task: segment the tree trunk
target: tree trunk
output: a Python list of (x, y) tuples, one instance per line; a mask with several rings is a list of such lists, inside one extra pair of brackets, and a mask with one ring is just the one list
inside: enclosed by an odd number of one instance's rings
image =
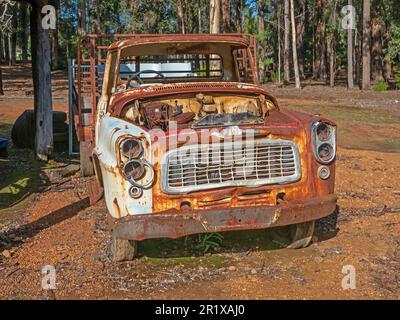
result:
[(326, 48), (325, 47), (325, 40), (324, 42), (325, 34), (325, 24), (323, 12), (324, 2), (323, 0), (316, 0), (316, 14), (317, 22), (315, 45), (316, 46), (315, 51), (315, 61), (314, 78), (320, 80), (325, 80), (326, 78), (325, 52)]
[(47, 161), (53, 150), (53, 122), (51, 82), (51, 54), (49, 36), (49, 31), (42, 28), (42, 22), (41, 7), (33, 3), (31, 14), (31, 30), (32, 52), (32, 71), (34, 90), (35, 129), (35, 153), (37, 158), (41, 160)]
[[(56, 28), (55, 30), (51, 30), (51, 45), (52, 63), (52, 67), (55, 71), (56, 70), (60, 68), (60, 56), (58, 36), (58, 27), (56, 23)], [(56, 16), (59, 17), (60, 1), (61, 0), (56, 0), (52, 2), (54, 4), (56, 12)]]
[(284, 82), (289, 84), (290, 80), (290, 59), (289, 61), (290, 53), (290, 17), (289, 19), (290, 13), (290, 9), (289, 0), (284, 0), (284, 54), (283, 52), (284, 58)]
[(232, 31), (231, 24), (230, 4), (230, 0), (221, 0), (222, 4), (222, 30), (223, 32), (228, 33)]
[(363, 31), (362, 64), (363, 65), (362, 72), (362, 90), (369, 90), (371, 87), (371, 37), (370, 14), (370, 4), (371, 6), (370, 0), (363, 0)]
[(292, 36), (292, 46), (293, 60), (295, 79), (295, 85), (297, 89), (301, 89), (299, 70), (297, 54), (297, 50), (296, 31), (295, 12), (294, 9), (294, 0), (290, 0), (290, 4), (291, 10), (290, 9), (291, 16)]
[(379, 7), (377, 7), (375, 11), (375, 16), (372, 20), (372, 52), (371, 50), (372, 58), (372, 79), (375, 81), (383, 81), (383, 66), (382, 62), (383, 58), (382, 53), (382, 21), (380, 16)]
[(17, 17), (17, 6), (14, 6), (11, 14), (13, 15), (12, 22), (12, 29), (10, 39), (10, 56), (11, 64), (16, 64), (16, 58), (17, 38), (17, 32), (18, 28)]
[(242, 33), (243, 31), (242, 25), (241, 4), (241, 0), (235, 0), (235, 11), (236, 25), (236, 29), (238, 33)]
[(10, 46), (9, 35), (4, 33), (3, 34), (3, 42), (4, 50), (5, 62), (10, 65), (11, 64), (10, 55)]
[[(353, 60), (353, 56), (354, 52), (353, 45), (353, 29), (348, 27), (347, 32), (347, 76), (348, 88), (353, 90), (354, 86), (354, 79)], [(352, 0), (348, 0), (348, 5), (352, 6)]]
[(0, 63), (3, 63), (5, 60), (4, 43), (3, 42), (3, 33), (0, 33)]
[(264, 39), (265, 27), (265, 0), (258, 0), (258, 35), (262, 38), (259, 42), (259, 62), (258, 60), (260, 73), (259, 72), (260, 83), (264, 82), (265, 76), (265, 68), (264, 61), (266, 54), (266, 39)]
[(3, 86), (2, 71), (1, 66), (0, 69), (0, 96), (3, 96), (4, 94)]
[(305, 32), (305, 26), (306, 8), (306, 4), (305, 0), (298, 0), (298, 16), (297, 18), (298, 20), (296, 32), (297, 32), (297, 51), (298, 55), (299, 71), (301, 79), (305, 79), (304, 64), (304, 45), (303, 41)]
[(185, 25), (184, 18), (183, 7), (182, 0), (178, 0), (177, 3), (177, 7), (179, 22), (179, 32), (183, 34), (185, 34)]
[(202, 1), (200, 0), (198, 0), (198, 14), (197, 12), (198, 16), (198, 32), (201, 33), (202, 33), (202, 6), (201, 8)]
[(220, 0), (210, 0), (210, 33), (212, 34), (216, 34), (220, 32)]
[(361, 89), (361, 71), (362, 51), (362, 40), (360, 35), (356, 29), (356, 35), (355, 39), (356, 47), (354, 58), (356, 71), (356, 83)]
[(277, 20), (278, 26), (277, 31), (278, 29), (278, 83), (281, 84), (281, 6), (279, 1), (278, 0), (276, 4)]
[(336, 18), (336, 2), (335, 0), (331, 0), (329, 10), (330, 8), (329, 21), (329, 31), (327, 35), (327, 53), (329, 60), (329, 74), (330, 86), (334, 88), (335, 82), (335, 52), (334, 47), (335, 41), (334, 26)]
[(77, 26), (79, 36), (82, 36), (86, 34), (86, 9), (85, 0), (78, 0), (78, 28)]
[(28, 60), (28, 25), (29, 27), (28, 20), (28, 7), (26, 2), (22, 1), (20, 5), (21, 15), (21, 27), (22, 25), (20, 37), (21, 37), (21, 44), (22, 58), (22, 62), (26, 63)]

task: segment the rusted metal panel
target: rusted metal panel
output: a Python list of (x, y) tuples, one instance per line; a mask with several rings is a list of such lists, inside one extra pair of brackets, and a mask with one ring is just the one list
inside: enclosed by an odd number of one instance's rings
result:
[[(115, 231), (117, 236), (125, 239), (142, 240), (148, 238), (169, 237), (173, 238), (196, 233), (265, 228), (293, 224), (317, 219), (329, 214), (335, 209), (336, 199), (334, 194), (335, 161), (326, 165), (332, 174), (326, 179), (320, 179), (317, 173), (321, 165), (314, 155), (311, 129), (314, 122), (322, 120), (335, 127), (333, 122), (318, 116), (283, 110), (279, 108), (277, 100), (256, 84), (232, 82), (206, 82), (149, 84), (117, 92), (105, 93), (100, 97), (96, 118), (92, 123), (92, 129), (96, 121), (94, 153), (99, 165), (106, 203), (111, 216), (116, 220)], [(204, 93), (216, 95), (228, 95), (236, 100), (240, 96), (261, 98), (257, 101), (257, 106), (262, 105), (267, 98), (274, 106), (262, 122), (237, 126), (239, 132), (253, 131), (255, 139), (266, 139), (272, 141), (286, 140), (294, 144), (298, 150), (301, 173), (296, 179), (283, 184), (230, 186), (222, 188), (215, 187), (205, 190), (193, 190), (176, 194), (165, 192), (162, 187), (162, 161), (165, 154), (170, 150), (194, 143), (211, 143), (225, 141), (224, 128), (198, 128), (192, 127), (191, 134), (197, 142), (184, 141), (180, 139), (185, 133), (185, 127), (177, 127), (177, 131), (164, 129), (160, 137), (150, 130), (153, 126), (148, 127), (123, 119), (126, 106), (140, 100), (145, 104), (147, 109), (158, 109), (168, 97), (177, 96), (176, 101), (186, 94)], [(123, 164), (121, 160), (120, 142), (127, 137), (132, 137), (142, 140), (147, 160), (151, 165), (155, 174), (154, 181), (150, 188), (145, 188), (141, 197), (134, 199), (129, 192), (132, 185), (122, 173)], [(109, 49), (116, 53), (120, 53), (121, 48), (148, 43), (166, 43), (187, 42), (193, 40), (194, 35), (122, 35), (123, 40), (112, 45)], [(228, 34), (230, 35), (200, 35), (197, 43), (209, 41), (235, 43), (239, 46), (244, 46), (249, 59), (245, 62), (257, 76), (257, 66), (255, 54), (255, 39), (246, 36)], [(89, 60), (91, 64), (105, 61), (101, 53), (105, 46), (99, 46), (95, 40), (109, 38), (99, 36), (86, 36), (92, 48), (91, 55), (97, 55), (96, 59)], [(162, 127), (159, 113), (154, 115), (150, 122), (155, 127)], [(182, 119), (193, 117), (193, 112), (183, 114)], [(93, 198), (97, 197), (101, 189), (93, 189)], [(92, 82), (91, 87), (92, 98), (97, 94)], [(109, 69), (115, 71), (119, 69), (114, 65)], [(118, 34), (111, 39), (119, 39)]]
[(332, 195), (328, 195), (314, 199), (308, 199), (302, 202), (285, 203), (277, 206), (258, 206), (238, 208), (226, 208), (203, 210), (171, 210), (150, 215), (139, 215), (122, 218), (115, 222), (114, 233), (118, 238), (134, 240), (140, 240), (154, 238), (176, 238), (193, 234), (242, 230), (261, 229), (282, 226), (319, 219), (333, 213), (336, 207), (336, 196)]
[(104, 188), (104, 193), (107, 206), (110, 214), (115, 218), (120, 218), (128, 215), (150, 213), (152, 212), (153, 203), (151, 190), (144, 190), (143, 195), (140, 199), (134, 199), (129, 196), (129, 189), (131, 185), (122, 174), (117, 157), (119, 152), (118, 147), (118, 142), (125, 137), (141, 137), (148, 142), (145, 144), (147, 159), (151, 164), (153, 161), (153, 151), (151, 146), (150, 137), (148, 133), (142, 129), (134, 125), (120, 119), (108, 116), (104, 116), (99, 120), (98, 131), (98, 138), (94, 152), (98, 158), (100, 165)]

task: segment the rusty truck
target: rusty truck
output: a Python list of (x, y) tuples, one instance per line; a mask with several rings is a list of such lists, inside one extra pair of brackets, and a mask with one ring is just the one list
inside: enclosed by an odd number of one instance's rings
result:
[(327, 216), (335, 211), (337, 198), (334, 193), (336, 147), (336, 123), (320, 116), (285, 110), (279, 106), (278, 100), (259, 85), (256, 40), (248, 34), (171, 34), (157, 35), (86, 35), (80, 41), (77, 60), (70, 78), (71, 121), (79, 143), (82, 175), (95, 175), (89, 189), (92, 204), (104, 196), (112, 231), (111, 252), (115, 261), (129, 260), (137, 256), (137, 241), (155, 238), (173, 238), (204, 233), (273, 228), (279, 238), (284, 236), (290, 248), (303, 248), (311, 243), (316, 220)]

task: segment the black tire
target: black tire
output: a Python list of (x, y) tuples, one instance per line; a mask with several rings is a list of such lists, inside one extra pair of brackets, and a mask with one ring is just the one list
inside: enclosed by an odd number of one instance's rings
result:
[(68, 132), (63, 132), (59, 133), (53, 133), (53, 140), (54, 144), (64, 143), (68, 142), (69, 136)]
[(58, 111), (53, 111), (53, 124), (58, 123), (62, 123), (66, 121), (67, 120), (67, 116), (66, 112)]
[[(25, 148), (34, 149), (35, 139), (35, 123), (34, 110), (29, 110), (24, 111), (18, 118), (13, 125), (11, 135), (13, 143), (17, 148)], [(65, 112), (57, 111), (53, 111), (53, 133), (56, 133), (53, 137), (55, 143), (60, 142), (64, 142), (68, 141), (68, 125), (65, 123), (67, 116)], [(56, 134), (67, 132), (67, 137), (62, 135), (58, 136)]]
[(311, 243), (314, 232), (315, 226), (315, 221), (309, 221), (311, 222), (306, 222), (292, 225), (284, 227), (279, 227), (270, 229), (270, 233), (273, 242), (277, 243), (282, 246), (292, 249), (298, 249), (307, 247)]
[(61, 123), (54, 123), (53, 126), (53, 133), (62, 133), (67, 132), (68, 134), (68, 124), (63, 122), (64, 123), (59, 122)]
[(137, 255), (138, 248), (137, 241), (130, 240), (120, 239), (113, 235), (111, 241), (111, 255), (112, 261), (116, 262), (129, 261), (133, 260)]

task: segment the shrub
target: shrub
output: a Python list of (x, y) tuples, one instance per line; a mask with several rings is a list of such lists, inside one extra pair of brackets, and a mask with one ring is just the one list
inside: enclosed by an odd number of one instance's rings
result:
[(385, 81), (379, 81), (374, 85), (374, 89), (376, 92), (380, 92), (387, 91), (389, 86)]
[(395, 78), (396, 88), (399, 89), (400, 89), (400, 73), (398, 73)]

